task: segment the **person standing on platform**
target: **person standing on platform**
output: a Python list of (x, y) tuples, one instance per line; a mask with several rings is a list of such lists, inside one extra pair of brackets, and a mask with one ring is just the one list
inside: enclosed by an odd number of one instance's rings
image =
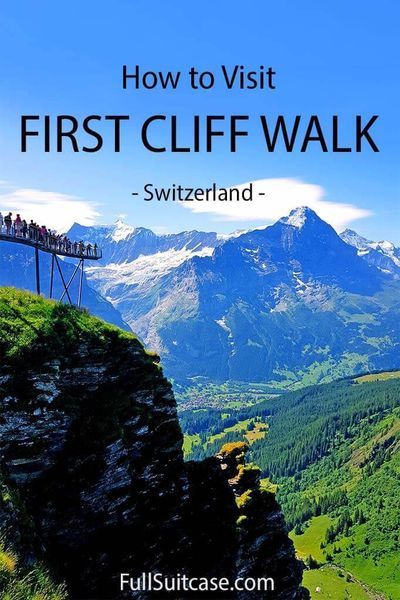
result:
[(11, 235), (12, 221), (12, 214), (10, 211), (4, 218), (4, 222), (6, 229), (6, 233), (7, 235)]
[(22, 220), (19, 213), (17, 215), (14, 222), (14, 232), (16, 236), (16, 237), (20, 237), (22, 232)]

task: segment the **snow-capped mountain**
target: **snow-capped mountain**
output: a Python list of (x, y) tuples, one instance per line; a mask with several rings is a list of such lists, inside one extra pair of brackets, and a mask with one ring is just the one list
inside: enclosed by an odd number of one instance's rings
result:
[[(215, 380), (236, 380), (280, 382), (312, 382), (370, 369), (398, 367), (398, 354), (400, 343), (400, 311), (398, 301), (400, 290), (400, 250), (388, 242), (372, 242), (349, 230), (338, 236), (334, 230), (307, 207), (300, 207), (271, 226), (224, 236), (211, 232), (191, 231), (168, 235), (158, 235), (148, 229), (130, 226), (120, 221), (111, 226), (84, 227), (76, 223), (69, 232), (71, 238), (97, 243), (103, 252), (102, 260), (87, 265), (84, 286), (84, 304), (95, 314), (123, 327), (130, 326), (148, 346), (159, 351), (168, 375), (178, 379), (200, 376)], [(0, 257), (0, 284), (32, 289), (34, 284), (32, 249), (2, 243)], [(42, 257), (44, 280), (49, 272), (48, 255)], [(73, 266), (65, 262), (67, 277)]]
[[(144, 307), (151, 310), (157, 302), (157, 291), (161, 280), (191, 258), (210, 256), (216, 247), (232, 236), (220, 236), (213, 232), (209, 233), (196, 231), (189, 231), (176, 234), (158, 235), (149, 229), (129, 227), (120, 220), (113, 226), (85, 227), (75, 223), (68, 234), (72, 238), (99, 244), (103, 253), (103, 259), (92, 265), (87, 267), (86, 272), (91, 285), (119, 311), (140, 336), (144, 332), (138, 321), (142, 314)], [(146, 335), (146, 342), (159, 348), (158, 338), (150, 339)]]
[(361, 236), (352, 230), (347, 229), (340, 234), (343, 240), (357, 249), (359, 255), (370, 264), (385, 272), (390, 273), (397, 277), (400, 277), (400, 248), (395, 246), (392, 242), (387, 241), (373, 242)]
[(286, 225), (290, 225), (299, 229), (301, 229), (305, 225), (310, 222), (310, 220), (314, 221), (317, 217), (316, 213), (309, 208), (305, 206), (301, 206), (296, 209), (291, 211), (290, 214), (279, 219), (279, 222)]
[(76, 223), (72, 227), (67, 234), (72, 239), (80, 239), (98, 244), (103, 250), (103, 263), (111, 264), (134, 261), (140, 256), (154, 255), (170, 251), (184, 251), (192, 255), (203, 252), (210, 252), (225, 240), (214, 232), (208, 233), (196, 231), (189, 231), (176, 234), (158, 235), (149, 229), (140, 227), (134, 228), (118, 220), (114, 225), (95, 227), (82, 226)]
[[(226, 237), (195, 231), (169, 235), (158, 235), (147, 229), (130, 227), (120, 222), (111, 227), (86, 228), (75, 224), (70, 233), (71, 237), (94, 241), (103, 249), (103, 260), (89, 268), (87, 274), (90, 284), (112, 304), (147, 345), (160, 351), (167, 374), (178, 379), (201, 376), (216, 380), (234, 379), (252, 381), (317, 381), (371, 368), (398, 366), (398, 353), (400, 341), (398, 296), (400, 288), (392, 270), (366, 260), (367, 255), (348, 240), (340, 238), (332, 228), (307, 207), (300, 207), (271, 226)], [(382, 259), (389, 260), (381, 248), (373, 249)]]

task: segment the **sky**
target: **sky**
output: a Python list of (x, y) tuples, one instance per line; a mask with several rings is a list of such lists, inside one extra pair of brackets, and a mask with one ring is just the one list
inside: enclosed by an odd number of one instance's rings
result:
[[(63, 230), (75, 221), (86, 224), (111, 223), (120, 218), (135, 226), (148, 227), (159, 233), (195, 229), (223, 232), (267, 225), (299, 205), (308, 205), (339, 230), (349, 226), (370, 239), (400, 241), (400, 187), (398, 106), (400, 98), (398, 38), (400, 7), (394, 0), (333, 1), (239, 2), (235, 0), (192, 3), (139, 0), (41, 2), (2, 0), (0, 11), (0, 210), (17, 212)], [(313, 146), (306, 152), (267, 152), (257, 119), (264, 114), (272, 120), (282, 113), (289, 120), (319, 114), (331, 146), (331, 115), (338, 115), (344, 144), (355, 145), (355, 115), (380, 115), (372, 130), (381, 152), (375, 153), (366, 147), (361, 153), (323, 153)], [(28, 139), (28, 153), (20, 152), (20, 115), (75, 115), (81, 122), (87, 115), (132, 115), (128, 128), (123, 130), (123, 151), (114, 154), (111, 131), (103, 121), (99, 129), (106, 135), (103, 149), (98, 153), (43, 152), (43, 137)], [(238, 140), (238, 152), (230, 153), (226, 138), (216, 138), (213, 153), (149, 153), (140, 142), (140, 124), (153, 114), (177, 115), (179, 139), (186, 145), (193, 139), (193, 116), (220, 115), (249, 114), (249, 137)], [(251, 203), (193, 203), (147, 202), (131, 194), (150, 182), (158, 188), (179, 184), (185, 187), (208, 187), (214, 182), (221, 188), (252, 183), (266, 194)], [(232, 69), (237, 63), (249, 70), (272, 67), (275, 72), (275, 90), (227, 90), (219, 76), (222, 63)], [(122, 88), (122, 65), (146, 71), (182, 71), (182, 81), (176, 90)], [(216, 85), (210, 90), (192, 90), (186, 83), (190, 67), (216, 73)], [(152, 139), (168, 141), (168, 124)]]

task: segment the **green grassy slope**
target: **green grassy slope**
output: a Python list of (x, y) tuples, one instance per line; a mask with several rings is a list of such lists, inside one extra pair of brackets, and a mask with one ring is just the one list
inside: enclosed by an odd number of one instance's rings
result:
[(306, 467), (298, 477), (283, 477), (280, 481), (279, 496), (285, 511), (299, 535), (292, 535), (297, 551), (304, 556), (310, 555), (320, 563), (332, 563), (350, 572), (355, 577), (375, 590), (383, 592), (387, 598), (400, 598), (400, 557), (399, 553), (400, 517), (400, 408), (385, 411), (381, 419), (375, 422), (361, 421), (358, 427), (358, 434), (343, 442), (334, 452)]
[(312, 600), (320, 600), (324, 599), (339, 600), (344, 600), (348, 599), (357, 600), (371, 600), (380, 598), (375, 593), (363, 587), (361, 583), (355, 580), (350, 575), (335, 567), (324, 566), (316, 570), (308, 570), (304, 572), (303, 579), (303, 584), (310, 592)]
[(127, 333), (92, 316), (86, 310), (78, 310), (73, 307), (50, 301), (14, 288), (0, 288), (0, 317), (2, 325), (0, 332), (0, 359), (5, 360), (9, 363), (22, 363), (27, 359), (44, 361), (54, 353), (68, 352), (69, 347), (76, 347), (76, 343), (84, 338), (87, 345), (92, 340), (101, 340), (106, 348), (116, 342), (134, 338), (133, 334)]
[[(315, 597), (324, 597), (314, 587), (324, 587), (315, 581), (323, 581), (328, 591), (338, 584), (343, 593), (355, 598), (400, 598), (400, 561), (399, 557), (400, 509), (400, 372), (392, 372), (315, 386), (280, 396), (229, 414), (230, 431), (223, 429), (225, 437), (243, 439), (243, 431), (233, 429), (236, 415), (239, 424), (251, 419), (265, 423), (269, 426), (263, 439), (255, 440), (250, 449), (251, 459), (260, 465), (265, 476), (278, 485), (278, 494), (299, 555), (313, 567), (304, 577)], [(221, 415), (203, 413), (199, 425), (212, 424), (210, 429), (197, 431), (194, 416), (184, 415), (183, 421), (200, 439), (200, 443), (192, 447), (192, 455), (203, 455), (212, 450), (212, 432), (225, 426)], [(347, 595), (325, 595), (340, 600)]]

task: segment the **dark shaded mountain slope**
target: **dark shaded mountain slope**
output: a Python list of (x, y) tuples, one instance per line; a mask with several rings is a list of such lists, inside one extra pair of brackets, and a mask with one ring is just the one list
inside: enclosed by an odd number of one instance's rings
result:
[(300, 381), (309, 383), (375, 368), (392, 368), (396, 366), (400, 340), (399, 285), (392, 277), (367, 264), (357, 253), (356, 249), (343, 242), (333, 229), (308, 209), (299, 209), (267, 229), (246, 233), (219, 246), (210, 257), (194, 257), (166, 276), (158, 293), (157, 308), (141, 318), (139, 331), (144, 339), (156, 330), (163, 350), (163, 361), (168, 372), (178, 379), (203, 376), (216, 380), (266, 381), (277, 384)]

